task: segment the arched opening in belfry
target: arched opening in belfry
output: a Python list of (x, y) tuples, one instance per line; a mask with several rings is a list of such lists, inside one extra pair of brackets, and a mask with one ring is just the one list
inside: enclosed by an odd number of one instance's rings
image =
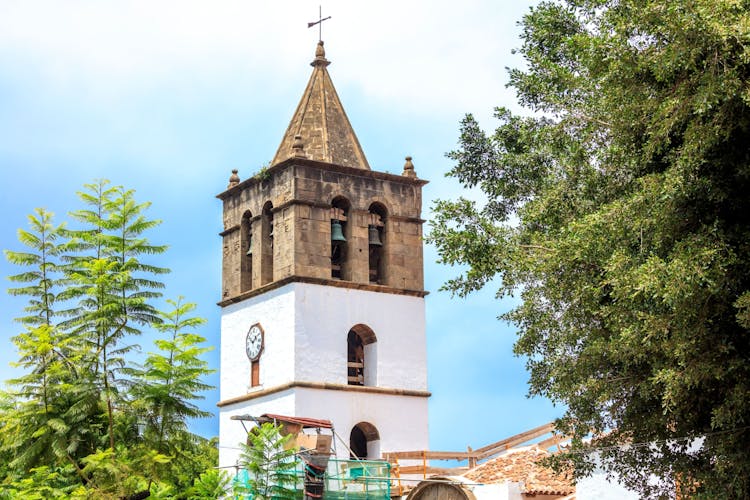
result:
[(377, 339), (375, 334), (372, 329), (367, 326), (359, 323), (350, 329), (347, 336), (347, 381), (348, 385), (371, 386), (377, 385)]
[(248, 210), (243, 215), (240, 228), (240, 288), (241, 292), (252, 290), (252, 264), (253, 260), (252, 237), (252, 213)]
[(340, 196), (333, 199), (331, 211), (331, 278), (346, 280), (351, 280), (351, 266), (349, 260), (349, 246), (348, 242), (351, 237), (350, 225), (348, 223), (348, 217), (350, 206), (349, 201)]
[(269, 200), (263, 207), (261, 221), (261, 236), (262, 240), (261, 249), (261, 286), (273, 281), (273, 265), (274, 243), (274, 224), (273, 205)]
[(377, 428), (372, 424), (368, 422), (360, 422), (353, 427), (350, 434), (350, 458), (367, 459), (371, 460), (380, 458), (380, 437)]
[(386, 233), (385, 229), (387, 213), (386, 209), (381, 203), (373, 203), (369, 208), (368, 232), (369, 274), (369, 282), (375, 284), (386, 284), (385, 271), (386, 264), (385, 259), (386, 254), (385, 249), (386, 242), (385, 237)]

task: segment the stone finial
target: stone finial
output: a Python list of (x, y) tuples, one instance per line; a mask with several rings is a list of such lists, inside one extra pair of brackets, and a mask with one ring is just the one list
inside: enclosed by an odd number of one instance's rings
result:
[(310, 63), (312, 67), (318, 66), (322, 66), (326, 67), (331, 63), (325, 57), (324, 41), (320, 40), (317, 45), (315, 52), (315, 59)]
[(238, 170), (236, 169), (232, 169), (232, 173), (229, 179), (228, 189), (233, 187), (239, 184), (240, 183), (240, 179), (238, 175)]
[(404, 169), (402, 173), (402, 176), (413, 178), (417, 177), (415, 172), (414, 167), (411, 156), (406, 156), (405, 159)]
[(304, 146), (301, 135), (294, 135), (294, 142), (292, 146), (293, 152), (293, 157), (298, 158), (306, 158), (304, 151)]

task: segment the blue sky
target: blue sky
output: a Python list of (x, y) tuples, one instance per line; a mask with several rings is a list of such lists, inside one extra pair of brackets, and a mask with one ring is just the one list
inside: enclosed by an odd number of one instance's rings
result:
[[(139, 200), (154, 202), (148, 214), (165, 222), (150, 237), (152, 242), (171, 246), (168, 253), (153, 262), (173, 269), (166, 279), (166, 297), (186, 296), (209, 321), (200, 333), (218, 347), (219, 319), (221, 206), (215, 195), (225, 189), (232, 167), (244, 180), (272, 158), (309, 77), (318, 32), (305, 24), (317, 18), (318, 2), (185, 1), (0, 0), (0, 248), (20, 249), (15, 233), (35, 207), (45, 207), (63, 219), (66, 212), (78, 208), (75, 191), (98, 177), (135, 189)], [(458, 183), (443, 176), (452, 164), (443, 154), (456, 147), (461, 116), (470, 111), (487, 127), (493, 127), (492, 110), (497, 106), (517, 107), (505, 68), (523, 64), (510, 50), (519, 46), (517, 24), (531, 2), (417, 0), (368, 2), (326, 1), (323, 14), (332, 16), (322, 29), (331, 76), (373, 170), (400, 172), (406, 155), (412, 155), (418, 176), (430, 180), (424, 191), (424, 215), (428, 220), (433, 199), (460, 195)], [(464, 450), (467, 444), (475, 448), (552, 420), (562, 412), (544, 400), (528, 399), (524, 361), (512, 356), (514, 329), (495, 318), (514, 304), (496, 300), (492, 288), (461, 301), (437, 289), (458, 271), (437, 264), (435, 251), (425, 248), (427, 303), (431, 449)], [(11, 319), (19, 315), (24, 302), (4, 295), (0, 302), (0, 379), (11, 378), (15, 352), (9, 338), (20, 331)], [(193, 423), (196, 430), (206, 436), (219, 433), (216, 418)], [(203, 406), (213, 411), (219, 391), (208, 392)], [(18, 272), (3, 259), (0, 268), (3, 277)], [(218, 369), (218, 350), (209, 355), (211, 365)], [(151, 349), (149, 335), (138, 340), (145, 350)]]

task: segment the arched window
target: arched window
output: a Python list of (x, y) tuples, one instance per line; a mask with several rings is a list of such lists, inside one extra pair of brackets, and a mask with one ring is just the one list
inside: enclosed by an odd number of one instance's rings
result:
[(241, 253), (240, 257), (241, 261), (240, 266), (240, 288), (241, 292), (252, 290), (252, 262), (253, 258), (252, 253), (252, 215), (250, 211), (246, 211), (243, 215), (240, 230), (240, 249)]
[(274, 229), (273, 212), (273, 204), (269, 201), (264, 204), (262, 213), (261, 234), (262, 241), (261, 246), (261, 257), (260, 261), (261, 269), (261, 286), (273, 281), (273, 265), (274, 237), (273, 233)]
[(386, 243), (385, 236), (386, 235), (385, 228), (387, 212), (384, 206), (379, 203), (373, 203), (369, 209), (368, 234), (369, 262), (369, 279), (370, 283), (379, 284), (386, 284), (385, 269), (385, 253), (384, 248)]
[(348, 259), (349, 248), (348, 241), (351, 236), (350, 230), (347, 218), (350, 206), (348, 201), (342, 197), (337, 197), (332, 201), (331, 216), (331, 277), (337, 279), (350, 280), (351, 272)]
[(350, 433), (350, 457), (361, 459), (376, 459), (380, 458), (380, 448), (379, 444), (380, 438), (377, 428), (372, 424), (368, 422), (360, 422), (353, 427)]
[(349, 331), (347, 337), (347, 381), (348, 385), (372, 386), (377, 384), (377, 356), (376, 343), (377, 339), (372, 329), (362, 324), (358, 324)]

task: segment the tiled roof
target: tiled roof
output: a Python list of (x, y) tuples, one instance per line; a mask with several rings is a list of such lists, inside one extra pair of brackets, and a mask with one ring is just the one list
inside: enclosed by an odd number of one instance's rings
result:
[(488, 484), (508, 481), (522, 483), (522, 493), (533, 494), (566, 495), (574, 492), (575, 488), (569, 477), (557, 474), (550, 469), (539, 464), (539, 461), (548, 456), (549, 452), (533, 445), (532, 447), (510, 450), (506, 453), (481, 464), (465, 473), (464, 477), (480, 483)]
[(337, 94), (326, 68), (330, 63), (325, 57), (325, 53), (322, 40), (316, 48), (316, 56), (311, 64), (314, 68), (307, 86), (272, 162), (273, 165), (292, 157), (302, 157), (313, 160), (345, 166), (370, 170), (369, 165)]

